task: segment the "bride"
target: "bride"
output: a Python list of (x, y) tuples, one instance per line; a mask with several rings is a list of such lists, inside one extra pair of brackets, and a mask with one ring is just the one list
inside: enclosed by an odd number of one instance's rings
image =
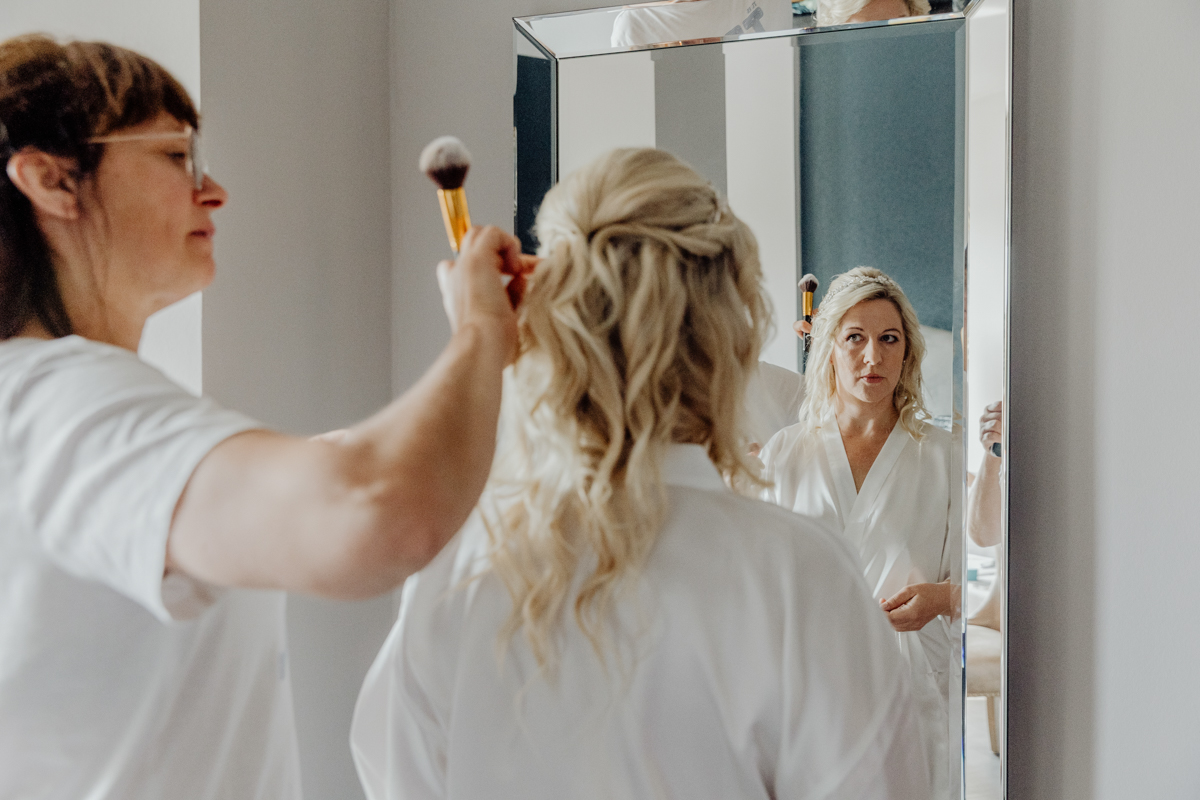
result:
[(752, 497), (762, 485), (740, 434), (743, 397), (770, 322), (754, 237), (701, 176), (677, 159), (658, 150), (616, 150), (568, 178), (545, 195), (536, 226), (543, 258), (530, 277), (519, 320), (520, 353), (507, 378), (500, 460), (478, 513), (427, 568), (406, 582), (399, 620), (364, 683), (351, 736), (356, 762), (369, 798), (678, 798), (929, 797), (904, 662), (849, 550), (822, 526)]
[(762, 451), (765, 479), (774, 483), (764, 496), (787, 509), (825, 521), (858, 553), (864, 577), (893, 629), (910, 670), (935, 797), (948, 797), (949, 671), (952, 648), (950, 623), (959, 613), (959, 587), (950, 582), (952, 564), (961, 557), (961, 549), (948, 535), (952, 500), (950, 476), (953, 435), (929, 423), (923, 400), (921, 368), (925, 347), (915, 310), (899, 286), (880, 270), (861, 266), (835, 278), (815, 319), (799, 422), (778, 432)]

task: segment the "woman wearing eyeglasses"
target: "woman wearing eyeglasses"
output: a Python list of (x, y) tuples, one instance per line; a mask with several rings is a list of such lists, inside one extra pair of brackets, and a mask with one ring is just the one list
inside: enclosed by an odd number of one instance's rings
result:
[(226, 190), (205, 175), (197, 153), (198, 116), (184, 89), (156, 63), (129, 51), (99, 43), (58, 44), (42, 36), (0, 41), (0, 798), (295, 798), (300, 796), (284, 632), (284, 589), (340, 598), (364, 598), (391, 589), (430, 559), (466, 518), (485, 482), (493, 453), (503, 368), (515, 352), (515, 317), (500, 274), (522, 270), (517, 240), (493, 228), (470, 232), (457, 263), (440, 265), (454, 335), (442, 356), (409, 394), (336, 439), (308, 441), (271, 433), (252, 420), (183, 391), (135, 356), (143, 327), (150, 314), (208, 285), (214, 275), (212, 213), (226, 202)]

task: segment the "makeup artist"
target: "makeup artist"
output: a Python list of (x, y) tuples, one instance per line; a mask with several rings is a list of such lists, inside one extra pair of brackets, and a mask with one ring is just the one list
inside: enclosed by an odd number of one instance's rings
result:
[(185, 90), (159, 65), (131, 51), (100, 43), (58, 44), (44, 37), (21, 37), (0, 43), (0, 797), (77, 798), (299, 798), (300, 790), (284, 631), (284, 590), (337, 598), (364, 598), (392, 589), (431, 558), (466, 519), (485, 483), (493, 455), (503, 367), (515, 356), (516, 320), (501, 275), (520, 271), (519, 242), (495, 227), (469, 232), (457, 262), (438, 265), (453, 332), (448, 346), (421, 380), (396, 402), (338, 437), (311, 441), (270, 432), (253, 420), (191, 395), (136, 358), (143, 327), (152, 313), (208, 285), (214, 277), (212, 214), (226, 202), (226, 191), (204, 172), (198, 150), (199, 117)]

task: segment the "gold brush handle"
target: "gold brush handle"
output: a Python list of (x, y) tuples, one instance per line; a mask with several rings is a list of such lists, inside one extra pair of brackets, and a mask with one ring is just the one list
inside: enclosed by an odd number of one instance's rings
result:
[(455, 254), (459, 252), (462, 240), (471, 224), (464, 188), (460, 187), (456, 189), (446, 190), (438, 189), (437, 193), (450, 245)]

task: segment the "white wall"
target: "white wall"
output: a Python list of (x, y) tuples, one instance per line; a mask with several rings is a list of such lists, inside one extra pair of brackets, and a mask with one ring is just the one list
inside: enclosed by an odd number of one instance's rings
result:
[[(609, 150), (618, 147), (653, 147), (655, 143), (655, 69), (650, 50), (595, 58), (566, 59), (559, 62), (557, 79), (559, 95), (557, 114), (559, 179), (564, 178)], [(586, 14), (567, 19), (587, 18)]]
[[(230, 192), (229, 205), (215, 215), (218, 275), (204, 302), (204, 371), (206, 391), (225, 403), (290, 433), (309, 434), (350, 424), (374, 412), (391, 398), (391, 305), (388, 0), (256, 0), (203, 0), (200, 15), (205, 142), (212, 173)], [(361, 681), (395, 617), (389, 596), (365, 603), (336, 603), (291, 596), (288, 608), (291, 667), (305, 794), (313, 800), (362, 797), (348, 748), (350, 718)]]
[(766, 287), (772, 302), (776, 325), (771, 339), (765, 343), (762, 360), (797, 372), (799, 340), (790, 326), (799, 316), (797, 305), (797, 227), (799, 223), (796, 184), (799, 177), (796, 126), (798, 96), (796, 50), (791, 39), (724, 44), (727, 193), (730, 207), (756, 234)]
[[(19, 34), (40, 32), (62, 39), (103, 40), (141, 52), (162, 64), (197, 98), (200, 92), (199, 25), (199, 0), (109, 0), (102, 4), (84, 0), (2, 0), (3, 6), (0, 12), (0, 40)], [(153, 316), (145, 329), (140, 350), (141, 356), (197, 395), (201, 390), (201, 297), (197, 294)]]
[(473, 164), (466, 186), (473, 223), (513, 228), (512, 70), (514, 66), (511, 17), (581, 9), (603, 5), (595, 0), (459, 0), (392, 0), (392, 104), (393, 374), (396, 391), (409, 387), (432, 361), (450, 336), (433, 273), (437, 262), (450, 256), (433, 185), (416, 166), (421, 148), (443, 133), (459, 136), (473, 154)]
[(1119, 0), (1015, 0), (1011, 382), (1010, 797), (1048, 800), (1200, 797), (1200, 687), (1194, 667), (1200, 659), (1195, 608), (1200, 604), (1200, 529), (1193, 503), (1200, 474), (1193, 455), (1200, 450), (1195, 404), (1200, 388), (1193, 341), (1200, 279), (1196, 242), (1200, 156), (1196, 147), (1200, 121), (1200, 3), (1168, 0), (1136, 9)]

